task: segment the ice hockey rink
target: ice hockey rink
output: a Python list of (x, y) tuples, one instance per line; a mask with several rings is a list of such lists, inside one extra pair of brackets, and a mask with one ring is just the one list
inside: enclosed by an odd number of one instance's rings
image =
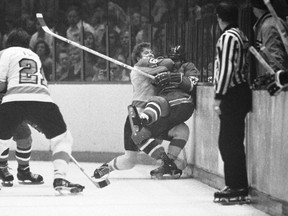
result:
[[(46, 162), (30, 161), (31, 172), (42, 174), (45, 182), (41, 185), (24, 185), (15, 180), (13, 187), (3, 187), (0, 191), (0, 216), (7, 216), (17, 215), (26, 216), (49, 216), (53, 215), (66, 216), (150, 216), (212, 216), (263, 216), (268, 215), (248, 205), (244, 205), (224, 206), (213, 203), (213, 197), (214, 189), (192, 178), (183, 178), (175, 180), (154, 180), (149, 178), (149, 171), (156, 166), (144, 165), (137, 165), (133, 170), (113, 172), (109, 176), (111, 184), (104, 188), (100, 189), (95, 186), (80, 170), (76, 165), (71, 162), (69, 166), (70, 170), (67, 179), (73, 182), (85, 185), (85, 189), (82, 193), (75, 195), (61, 195), (53, 189), (52, 185), (53, 181), (53, 169), (52, 162)], [(92, 176), (93, 170), (101, 164), (94, 163), (79, 163), (86, 173)], [(9, 161), (10, 172), (16, 177), (17, 162), (13, 161)]]

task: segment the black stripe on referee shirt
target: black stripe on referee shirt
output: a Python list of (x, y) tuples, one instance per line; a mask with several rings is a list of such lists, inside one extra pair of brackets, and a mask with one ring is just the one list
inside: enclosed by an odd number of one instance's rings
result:
[[(225, 93), (225, 87), (227, 84), (227, 79), (228, 73), (227, 75), (227, 70), (229, 63), (228, 59), (229, 60), (231, 44), (232, 37), (230, 36), (224, 35), (223, 39), (226, 39), (224, 40), (223, 41), (223, 45), (226, 40), (228, 41), (225, 44), (225, 46), (228, 48), (225, 48), (226, 52), (224, 58), (224, 66), (225, 70), (223, 72), (222, 66), (220, 72), (220, 77), (224, 77), (221, 80), (223, 81), (220, 84), (220, 92), (222, 95), (224, 91)], [(223, 51), (224, 45), (222, 48), (222, 53)], [(220, 64), (222, 65), (222, 61)], [(227, 39), (225, 38), (228, 37)]]

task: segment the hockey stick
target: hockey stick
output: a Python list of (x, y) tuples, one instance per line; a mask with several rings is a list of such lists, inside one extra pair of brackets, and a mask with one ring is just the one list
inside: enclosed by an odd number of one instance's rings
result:
[(69, 155), (71, 159), (74, 163), (81, 171), (97, 188), (102, 188), (110, 184), (110, 181), (108, 179), (102, 180), (104, 181), (96, 182), (91, 179), (91, 178), (84, 170), (72, 155), (71, 154)]
[(186, 151), (185, 146), (182, 150), (184, 163), (185, 167), (188, 165), (187, 156), (187, 155)]
[(271, 67), (258, 52), (252, 45), (251, 47), (250, 45), (249, 50), (256, 58), (265, 68), (269, 73), (269, 74), (273, 74), (275, 73), (273, 69)]
[(271, 0), (264, 0), (264, 2), (270, 12), (272, 16), (275, 20), (277, 29), (279, 33), (283, 43), (286, 51), (288, 55), (288, 38), (287, 33), (284, 26), (283, 25), (279, 19), (279, 18), (270, 1)]
[(45, 22), (42, 14), (41, 13), (37, 13), (36, 16), (43, 30), (47, 33), (60, 40), (79, 48), (93, 54), (106, 60), (121, 66), (129, 70), (133, 70), (143, 75), (152, 79), (156, 79), (151, 75), (131, 66), (107, 56), (89, 48), (84, 46), (80, 44), (70, 40), (55, 33), (49, 29)]

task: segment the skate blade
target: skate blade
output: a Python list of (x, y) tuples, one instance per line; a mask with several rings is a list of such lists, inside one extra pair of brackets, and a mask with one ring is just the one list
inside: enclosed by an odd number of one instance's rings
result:
[(84, 188), (78, 188), (76, 187), (72, 188), (68, 188), (63, 186), (59, 186), (54, 188), (60, 195), (62, 195), (77, 194), (83, 191)]
[(38, 182), (33, 182), (29, 180), (19, 180), (18, 183), (24, 185), (39, 185), (44, 184), (44, 181)]
[(8, 182), (4, 181), (1, 183), (3, 187), (12, 187), (13, 186), (13, 182)]
[(241, 197), (239, 198), (215, 198), (213, 202), (216, 203), (223, 205), (239, 205), (250, 204), (252, 203), (250, 199), (248, 198)]
[(152, 179), (159, 180), (175, 180), (180, 178), (181, 177), (180, 173), (178, 176), (178, 174), (176, 175), (155, 175), (151, 176)]

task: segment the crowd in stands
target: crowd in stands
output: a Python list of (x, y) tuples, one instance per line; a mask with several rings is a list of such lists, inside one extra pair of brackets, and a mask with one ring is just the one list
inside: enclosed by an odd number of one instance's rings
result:
[[(48, 81), (114, 81), (129, 81), (129, 71), (120, 67), (92, 54), (53, 38), (48, 34), (43, 31), (36, 18), (36, 13), (43, 13), (44, 18), (49, 28), (58, 34), (78, 43), (82, 44), (89, 48), (129, 65), (133, 64), (131, 57), (131, 52), (134, 46), (139, 43), (145, 41), (151, 41), (157, 54), (163, 55), (164, 27), (163, 23), (173, 22), (182, 23), (186, 20), (199, 15), (199, 8), (197, 4), (191, 4), (191, 8), (186, 10), (190, 15), (185, 18), (185, 10), (186, 0), (181, 1), (171, 0), (128, 0), (126, 1), (116, 0), (111, 1), (99, 0), (10, 0), (1, 0), (0, 5), (0, 50), (5, 48), (5, 42), (8, 34), (13, 28), (22, 27), (31, 35), (30, 48), (38, 54), (43, 64), (43, 68)], [(176, 12), (171, 13), (172, 10)]]

